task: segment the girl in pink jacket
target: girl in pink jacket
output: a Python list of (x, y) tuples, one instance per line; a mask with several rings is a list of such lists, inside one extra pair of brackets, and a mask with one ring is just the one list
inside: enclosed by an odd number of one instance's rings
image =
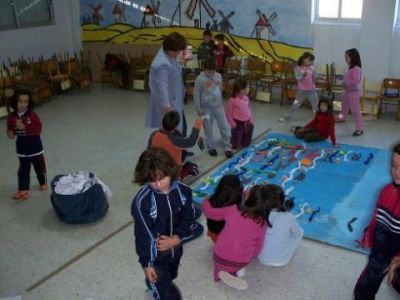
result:
[(345, 58), (347, 65), (348, 63), (349, 68), (344, 77), (343, 87), (345, 92), (344, 93), (342, 101), (342, 107), (341, 112), (338, 116), (336, 120), (338, 122), (345, 122), (345, 119), (348, 114), (349, 110), (350, 110), (353, 116), (355, 123), (356, 130), (353, 132), (353, 136), (359, 136), (363, 134), (363, 124), (361, 111), (359, 103), (360, 95), (360, 85), (362, 78), (361, 61), (359, 53), (356, 48), (352, 48), (345, 52)]
[(214, 250), (214, 277), (215, 281), (221, 280), (228, 285), (239, 290), (243, 290), (247, 288), (247, 283), (242, 279), (237, 277), (244, 273), (244, 269), (251, 261), (251, 260), (259, 255), (263, 245), (267, 228), (269, 215), (271, 208), (271, 204), (267, 202), (267, 195), (268, 191), (266, 187), (261, 185), (256, 185), (251, 188), (248, 198), (242, 205), (235, 205), (218, 208), (213, 208), (208, 199), (203, 202), (202, 208), (206, 217), (210, 219), (225, 221), (225, 225), (216, 242)]
[(226, 109), (227, 118), (229, 123), (231, 127), (231, 144), (233, 149), (245, 148), (249, 146), (251, 142), (254, 128), (252, 112), (250, 102), (248, 95), (249, 91), (249, 86), (247, 81), (241, 78), (239, 78), (234, 82), (233, 87), (232, 97), (229, 98)]

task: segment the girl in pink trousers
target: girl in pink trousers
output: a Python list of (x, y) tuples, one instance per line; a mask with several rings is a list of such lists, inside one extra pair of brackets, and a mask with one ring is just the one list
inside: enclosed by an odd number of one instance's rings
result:
[(257, 185), (251, 188), (248, 198), (242, 205), (235, 205), (218, 208), (213, 208), (208, 199), (203, 202), (202, 207), (205, 216), (210, 219), (225, 221), (225, 225), (216, 242), (214, 250), (214, 277), (215, 281), (221, 280), (228, 285), (239, 290), (243, 290), (247, 288), (247, 282), (237, 276), (244, 275), (244, 269), (253, 259), (259, 255), (263, 245), (267, 228), (269, 224), (268, 218), (271, 210), (271, 206), (267, 201), (268, 191), (265, 186)]
[(355, 121), (355, 130), (352, 135), (355, 136), (359, 136), (363, 134), (363, 124), (361, 111), (359, 103), (360, 95), (360, 85), (362, 78), (361, 61), (359, 53), (357, 49), (353, 48), (345, 51), (345, 58), (347, 65), (348, 63), (349, 68), (344, 77), (343, 87), (345, 92), (344, 91), (342, 102), (342, 109), (336, 120), (338, 122), (345, 122), (345, 119), (348, 114), (349, 110), (350, 110), (352, 114)]

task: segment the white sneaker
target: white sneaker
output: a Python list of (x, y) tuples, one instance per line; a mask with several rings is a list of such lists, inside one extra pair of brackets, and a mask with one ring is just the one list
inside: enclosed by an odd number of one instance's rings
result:
[(279, 121), (282, 122), (286, 122), (287, 120), (287, 118), (286, 117), (283, 117), (279, 118)]
[(241, 278), (245, 276), (246, 270), (247, 269), (244, 268), (240, 269), (240, 270), (236, 272), (237, 277)]
[(220, 271), (218, 274), (219, 278), (227, 285), (237, 290), (241, 291), (246, 290), (248, 286), (246, 281), (229, 273), (224, 271)]

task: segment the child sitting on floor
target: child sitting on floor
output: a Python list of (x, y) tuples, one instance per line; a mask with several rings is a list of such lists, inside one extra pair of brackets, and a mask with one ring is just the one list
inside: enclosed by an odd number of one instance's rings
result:
[(307, 142), (314, 142), (326, 140), (329, 136), (330, 137), (332, 144), (336, 146), (335, 127), (335, 118), (333, 112), (332, 102), (326, 99), (321, 99), (318, 104), (318, 111), (315, 116), (313, 120), (303, 127), (296, 127), (294, 134), (298, 139), (303, 139)]
[(259, 256), (258, 257), (259, 261), (264, 265), (269, 266), (282, 266), (287, 265), (290, 261), (302, 238), (304, 233), (303, 229), (299, 226), (293, 214), (285, 211), (287, 206), (285, 203), (284, 191), (280, 186), (273, 184), (269, 184), (265, 186), (267, 190), (267, 200), (272, 208), (272, 210), (269, 216), (269, 220), (271, 227), (267, 231), (263, 247)]
[(244, 269), (253, 259), (259, 255), (264, 241), (270, 212), (271, 208), (268, 204), (266, 200), (268, 196), (266, 187), (261, 185), (256, 185), (251, 188), (247, 199), (241, 206), (235, 205), (217, 208), (213, 208), (208, 198), (202, 204), (202, 208), (206, 217), (218, 221), (225, 221), (225, 225), (216, 242), (214, 250), (214, 280), (217, 281), (221, 280), (228, 285), (238, 290), (244, 290), (248, 287), (246, 281), (235, 276), (243, 275)]
[(203, 124), (202, 120), (200, 117), (196, 119), (191, 133), (189, 137), (185, 138), (181, 135), (177, 129), (180, 119), (179, 113), (175, 111), (170, 111), (164, 115), (162, 122), (163, 129), (158, 130), (152, 133), (149, 139), (149, 146), (159, 147), (165, 149), (175, 161), (181, 169), (180, 174), (180, 179), (184, 179), (187, 175), (197, 175), (199, 171), (196, 164), (189, 162), (183, 163), (185, 159), (183, 150), (193, 147), (196, 143), (198, 139), (200, 130)]
[[(210, 205), (214, 208), (218, 208), (230, 206), (234, 205), (236, 206), (240, 206), (242, 202), (243, 198), (243, 187), (240, 180), (239, 176), (234, 174), (230, 174), (228, 175), (224, 175), (219, 182), (213, 195), (209, 198)], [(207, 235), (215, 242), (217, 241), (219, 235), (223, 229), (226, 221), (218, 221), (211, 219), (207, 218), (207, 223), (208, 231)]]

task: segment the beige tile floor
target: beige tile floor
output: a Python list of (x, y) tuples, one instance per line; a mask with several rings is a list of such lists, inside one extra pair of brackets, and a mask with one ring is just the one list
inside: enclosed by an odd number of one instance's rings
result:
[[(42, 137), (45, 145), (49, 182), (55, 175), (78, 170), (90, 170), (97, 174), (114, 192), (109, 211), (104, 219), (94, 224), (73, 226), (60, 223), (55, 216), (49, 200), (50, 192), (39, 192), (33, 173), (31, 178), (33, 191), (30, 201), (19, 203), (10, 198), (16, 187), (16, 171), (18, 164), (15, 154), (14, 141), (10, 141), (3, 135), (0, 139), (0, 257), (0, 297), (22, 294), (24, 299), (145, 299), (143, 275), (134, 252), (130, 211), (131, 201), (138, 187), (131, 183), (134, 164), (141, 151), (145, 149), (150, 130), (143, 127), (145, 117), (148, 94), (139, 92), (125, 91), (104, 87), (94, 87), (90, 93), (64, 95), (36, 109), (45, 126)], [(237, 299), (245, 297), (249, 299), (351, 299), (352, 288), (366, 261), (367, 256), (304, 239), (291, 264), (283, 268), (265, 268), (255, 262), (247, 269), (246, 278), (250, 288), (244, 292), (237, 292), (220, 284), (215, 284), (212, 279), (212, 245), (205, 236), (186, 245), (178, 282), (186, 299)], [(399, 139), (399, 124), (392, 115), (388, 115), (377, 121), (368, 121), (365, 125), (365, 135), (358, 138), (350, 137), (354, 125), (350, 122), (337, 126), (337, 138), (339, 142), (386, 148)], [(311, 112), (305, 109), (298, 112), (292, 123), (280, 123), (276, 121), (288, 107), (275, 104), (253, 103), (256, 129), (254, 137), (269, 129), (276, 132), (288, 133), (291, 125), (305, 123), (311, 116)], [(204, 171), (223, 160), (223, 155), (213, 158), (195, 148), (195, 155), (191, 160), (196, 161)], [(398, 299), (397, 295), (384, 283), (376, 299)], [(193, 122), (195, 115), (193, 106), (190, 102), (185, 108), (189, 123)], [(0, 119), (0, 132), (5, 132), (5, 119)]]

